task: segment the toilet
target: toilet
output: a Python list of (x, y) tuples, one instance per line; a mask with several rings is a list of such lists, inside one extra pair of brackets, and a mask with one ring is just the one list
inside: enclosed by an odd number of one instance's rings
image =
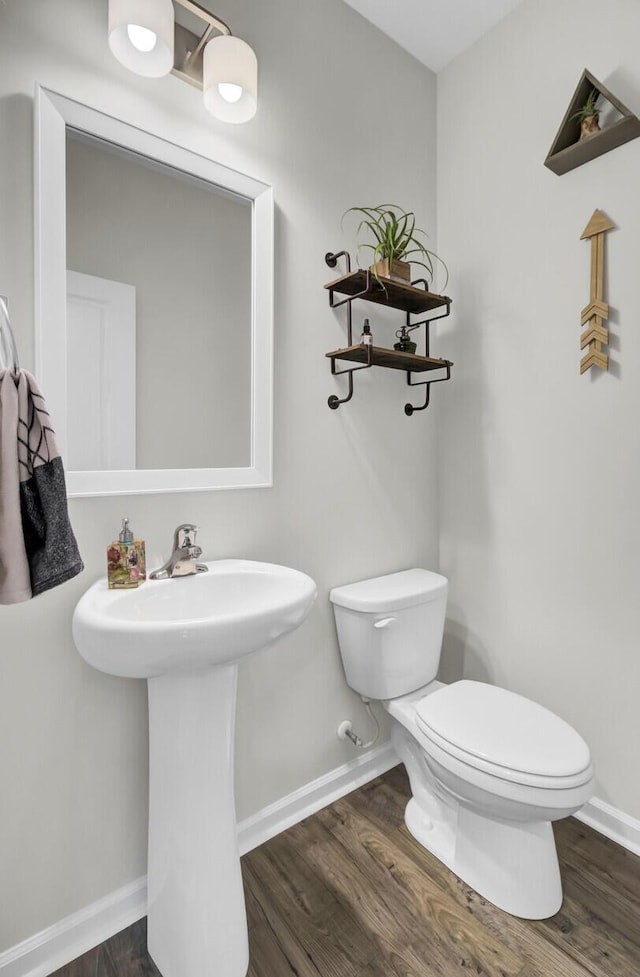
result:
[(392, 743), (409, 776), (412, 795), (405, 812), (406, 827), (421, 844), (488, 901), (519, 918), (540, 919), (556, 914), (562, 903), (561, 879), (551, 822), (575, 813), (593, 794), (593, 769), (588, 745), (570, 725), (547, 709), (518, 694), (478, 681), (462, 680), (446, 685), (436, 680), (440, 660), (448, 587), (447, 579), (438, 573), (416, 568), (334, 588), (330, 593), (347, 684), (366, 699), (380, 700), (392, 719)]

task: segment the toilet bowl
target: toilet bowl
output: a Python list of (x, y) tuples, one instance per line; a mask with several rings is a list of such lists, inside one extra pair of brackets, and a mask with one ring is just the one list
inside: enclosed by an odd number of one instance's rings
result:
[(447, 593), (447, 579), (430, 571), (415, 569), (339, 587), (331, 591), (340, 646), (348, 684), (364, 697), (380, 699), (392, 719), (392, 744), (407, 769), (412, 795), (405, 812), (405, 823), (415, 838), (470, 886), (501, 909), (522, 918), (539, 919), (555, 914), (562, 903), (561, 881), (551, 822), (574, 813), (591, 797), (593, 772), (589, 748), (580, 735), (560, 717), (523, 696), (485, 683), (463, 680), (447, 685), (435, 680), (439, 662)]

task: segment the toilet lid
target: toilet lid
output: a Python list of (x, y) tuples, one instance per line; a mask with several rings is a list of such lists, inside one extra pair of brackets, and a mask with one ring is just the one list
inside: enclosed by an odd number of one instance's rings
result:
[(511, 771), (545, 777), (571, 777), (589, 768), (591, 761), (589, 749), (582, 737), (566, 722), (542, 706), (515, 693), (480, 682), (462, 680), (442, 688), (421, 700), (416, 707), (416, 719), (418, 726), (426, 735), (433, 734), (439, 745), (446, 750), (448, 743), (457, 754), (466, 754), (470, 763), (476, 758), (484, 763)]

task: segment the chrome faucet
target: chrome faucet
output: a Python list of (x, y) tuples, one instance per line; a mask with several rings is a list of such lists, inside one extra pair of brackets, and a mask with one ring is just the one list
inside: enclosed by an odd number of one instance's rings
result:
[(174, 531), (173, 551), (170, 557), (162, 567), (150, 573), (150, 579), (164, 579), (188, 575), (207, 571), (209, 567), (196, 561), (202, 554), (202, 548), (196, 544), (196, 535), (199, 528), (191, 524), (182, 524)]

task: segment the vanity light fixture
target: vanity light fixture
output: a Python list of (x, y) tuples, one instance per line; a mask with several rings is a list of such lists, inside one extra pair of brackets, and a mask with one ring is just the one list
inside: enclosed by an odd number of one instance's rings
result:
[(203, 90), (205, 108), (218, 120), (233, 123), (246, 122), (254, 116), (257, 105), (257, 57), (248, 44), (235, 36), (224, 22), (192, 0), (109, 0), (108, 31), (110, 48), (115, 57), (130, 70), (145, 77), (161, 77), (171, 72), (177, 77)]

